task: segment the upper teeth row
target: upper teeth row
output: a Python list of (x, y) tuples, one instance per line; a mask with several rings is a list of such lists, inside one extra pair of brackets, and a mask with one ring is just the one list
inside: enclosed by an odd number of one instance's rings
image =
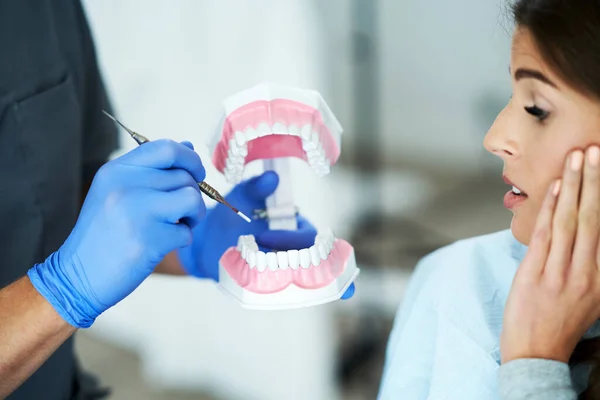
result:
[(512, 191), (517, 194), (521, 194), (521, 190), (516, 187), (517, 186), (512, 186)]
[(303, 148), (306, 153), (309, 165), (313, 168), (319, 177), (326, 175), (330, 172), (330, 164), (321, 143), (319, 134), (313, 128), (311, 124), (306, 124), (301, 127), (292, 124), (288, 127), (281, 123), (276, 123), (271, 126), (263, 122), (255, 129), (251, 127), (243, 131), (236, 131), (229, 142), (229, 149), (224, 172), (226, 178), (228, 182), (236, 184), (242, 180), (245, 162), (245, 158), (248, 154), (247, 143), (257, 138), (273, 134), (299, 136), (302, 140), (302, 144)]
[(331, 232), (317, 235), (314, 245), (307, 249), (272, 252), (260, 252), (253, 236), (254, 235), (241, 236), (238, 240), (237, 250), (241, 253), (241, 257), (246, 261), (251, 269), (257, 268), (259, 272), (264, 272), (267, 268), (272, 271), (283, 270), (290, 268), (296, 270), (300, 267), (307, 269), (312, 265), (319, 266), (322, 260), (326, 260), (334, 246), (335, 238)]

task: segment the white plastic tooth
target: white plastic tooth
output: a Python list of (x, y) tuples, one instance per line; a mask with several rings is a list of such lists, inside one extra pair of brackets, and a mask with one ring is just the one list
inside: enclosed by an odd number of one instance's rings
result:
[(257, 261), (256, 252), (252, 251), (250, 251), (246, 259), (250, 268), (252, 269), (256, 267)]
[(325, 151), (322, 146), (321, 143), (318, 143), (316, 148), (315, 153), (318, 154), (324, 158), (325, 158)]
[(288, 130), (286, 126), (283, 124), (278, 122), (274, 124), (272, 128), (272, 132), (275, 134), (288, 134)]
[(288, 260), (288, 253), (284, 251), (281, 251), (277, 252), (277, 260), (279, 268), (283, 270), (287, 269), (289, 267)]
[(333, 248), (332, 244), (330, 243), (328, 239), (324, 239), (326, 240), (322, 243), (324, 246), (327, 254), (328, 256), (331, 252)]
[(229, 143), (229, 148), (230, 150), (234, 148), (237, 149), (239, 147), (235, 139), (235, 136), (231, 138), (228, 143)]
[(242, 176), (241, 176), (236, 172), (232, 173), (227, 173), (226, 172), (225, 177), (228, 183), (233, 184), (237, 184), (241, 182), (243, 178)]
[(257, 252), (256, 253), (256, 266), (259, 272), (263, 272), (266, 269), (267, 265), (266, 255), (263, 251), (259, 251)]
[(325, 233), (319, 233), (316, 238), (315, 241), (315, 245), (319, 250), (320, 251), (319, 247), (322, 245), (326, 252), (329, 253), (328, 238), (327, 238)]
[(304, 151), (308, 153), (316, 150), (317, 148), (317, 147), (312, 141), (303, 139), (302, 142), (302, 146)]
[(328, 161), (326, 157), (323, 157), (323, 158), (320, 163), (320, 166), (325, 170), (329, 169), (330, 167), (329, 161)]
[(317, 247), (319, 255), (322, 260), (326, 260), (329, 254), (329, 252), (326, 246), (326, 244), (322, 243), (320, 243)]
[(235, 177), (240, 174), (239, 173), (238, 168), (234, 165), (232, 165), (229, 169), (228, 167), (229, 174), (233, 177)]
[(238, 131), (236, 132), (235, 133), (235, 140), (239, 148), (245, 146), (246, 142), (246, 138), (243, 132), (239, 131)]
[(268, 252), (266, 255), (266, 259), (268, 268), (272, 271), (277, 271), (278, 267), (277, 257), (276, 253), (272, 252)]
[(231, 172), (227, 170), (225, 170), (224, 175), (227, 182), (231, 184), (234, 180), (234, 178)]
[(248, 251), (248, 247), (246, 243), (243, 243), (242, 246), (242, 253), (241, 251), (242, 258), (244, 258), (245, 259), (247, 255)]
[(314, 266), (319, 266), (321, 262), (321, 258), (320, 257), (319, 252), (316, 246), (312, 246), (309, 248), (310, 258), (311, 256), (311, 261)]
[(323, 154), (317, 150), (312, 150), (307, 152), (307, 159), (308, 157), (309, 161), (313, 159), (314, 163), (319, 163), (322, 161), (324, 161), (324, 154)]
[(335, 243), (335, 238), (332, 233), (331, 235), (328, 235), (327, 240), (328, 245), (330, 253), (333, 248)]
[(237, 144), (234, 139), (231, 139), (229, 143), (228, 157), (231, 158), (235, 158), (239, 156), (240, 155), (239, 148)]
[(290, 125), (289, 128), (289, 134), (295, 136), (300, 136), (300, 130), (298, 126), (296, 125)]
[(258, 245), (255, 242), (253, 238), (247, 245), (247, 246), (250, 250), (255, 252), (259, 251)]
[(255, 139), (259, 137), (258, 132), (253, 128), (249, 128), (247, 129), (246, 129), (245, 133), (247, 141), (248, 142)]
[(308, 164), (317, 172), (321, 172), (325, 169), (321, 161), (323, 161), (318, 157), (314, 157), (312, 158), (308, 158)]
[(248, 154), (248, 150), (247, 145), (243, 145), (245, 146), (240, 147), (239, 151), (241, 155), (241, 156), (245, 158)]
[(244, 143), (248, 142), (247, 141), (246, 136), (244, 132), (242, 131), (236, 131), (233, 136), (233, 139), (237, 140), (237, 137), (241, 135), (242, 137), (243, 135)]
[(310, 253), (308, 249), (303, 249), (299, 251), (299, 255), (300, 263), (301, 267), (305, 269), (309, 268), (309, 267), (311, 263), (311, 257)]
[(330, 166), (329, 165), (327, 160), (325, 156), (321, 154), (317, 154), (319, 155), (313, 155), (310, 157), (313, 161), (315, 167), (319, 167), (321, 169), (325, 169)]
[(231, 162), (231, 166), (230, 170), (235, 174), (233, 175), (237, 175), (243, 172), (244, 166), (244, 160), (239, 158), (233, 158)]
[(228, 162), (226, 162), (226, 169), (230, 171), (230, 172), (234, 174), (237, 173), (238, 169), (239, 169), (237, 164), (236, 163), (236, 158), (227, 158)]
[(312, 126), (309, 124), (305, 124), (307, 125), (303, 125), (300, 131), (300, 135), (304, 140), (309, 141), (311, 137), (312, 131)]
[(300, 263), (299, 252), (298, 250), (290, 250), (287, 252), (289, 265), (291, 269), (296, 270), (298, 269)]
[(238, 239), (238, 241), (236, 249), (240, 252), (241, 252), (243, 243), (243, 236), (240, 236)]
[(312, 130), (310, 141), (316, 145), (319, 145), (320, 141), (319, 138), (319, 134), (317, 132), (313, 131)]
[(271, 134), (271, 129), (269, 125), (265, 122), (261, 123), (260, 123), (257, 129), (257, 135), (260, 137), (265, 136)]
[(267, 136), (272, 134), (272, 130), (269, 126), (267, 130), (263, 129), (259, 131), (257, 131), (258, 136), (261, 137)]

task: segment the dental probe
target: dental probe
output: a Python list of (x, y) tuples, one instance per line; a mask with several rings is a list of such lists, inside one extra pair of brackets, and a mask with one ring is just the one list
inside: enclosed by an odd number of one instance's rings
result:
[[(242, 218), (249, 223), (251, 222), (251, 219), (228, 203), (222, 195), (215, 189), (205, 182), (199, 182), (198, 185), (201, 191), (205, 194), (210, 198), (230, 208)], [(136, 142), (140, 145), (150, 141), (149, 139), (142, 135), (129, 129), (123, 124), (114, 117), (104, 110), (102, 110), (104, 114), (125, 129)]]

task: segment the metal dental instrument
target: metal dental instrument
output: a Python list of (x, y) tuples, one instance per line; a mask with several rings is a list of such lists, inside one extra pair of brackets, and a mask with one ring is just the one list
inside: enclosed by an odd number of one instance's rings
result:
[[(252, 220), (240, 211), (228, 203), (222, 195), (215, 189), (205, 182), (199, 182), (198, 185), (201, 191), (205, 194), (210, 198), (222, 204), (223, 204), (231, 209), (242, 218), (249, 223)], [(149, 139), (142, 135), (129, 129), (118, 120), (114, 117), (104, 110), (102, 110), (104, 114), (118, 124), (129, 133), (132, 138), (140, 145), (150, 141)]]

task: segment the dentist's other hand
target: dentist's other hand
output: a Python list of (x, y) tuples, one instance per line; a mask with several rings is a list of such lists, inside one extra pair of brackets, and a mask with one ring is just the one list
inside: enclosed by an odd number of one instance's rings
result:
[[(228, 248), (236, 246), (240, 236), (253, 234), (260, 249), (264, 251), (284, 251), (295, 249), (307, 248), (313, 245), (317, 232), (314, 226), (302, 216), (297, 216), (298, 229), (294, 231), (281, 230), (275, 231), (269, 230), (268, 222), (264, 220), (254, 220), (249, 224), (221, 203), (207, 212), (206, 218), (193, 231), (194, 239), (192, 245), (178, 251), (179, 258), (187, 273), (200, 278), (208, 278), (219, 281), (219, 260)], [(254, 209), (264, 209), (266, 205), (266, 200), (276, 189), (279, 181), (276, 173), (270, 171), (240, 183), (225, 197), (228, 202), (245, 214), (251, 217)], [(353, 283), (342, 298), (346, 299), (352, 297), (355, 289)]]
[(97, 174), (87, 195), (76, 225), (65, 243), (42, 263), (31, 268), (28, 275), (34, 286), (54, 307), (65, 320), (76, 327), (89, 327), (100, 314), (123, 299), (139, 286), (168, 253), (190, 244), (192, 240), (192, 228), (198, 225), (205, 214), (205, 206), (197, 184), (205, 179), (205, 171), (198, 154), (185, 145), (168, 140), (158, 140), (147, 143), (104, 165)]

